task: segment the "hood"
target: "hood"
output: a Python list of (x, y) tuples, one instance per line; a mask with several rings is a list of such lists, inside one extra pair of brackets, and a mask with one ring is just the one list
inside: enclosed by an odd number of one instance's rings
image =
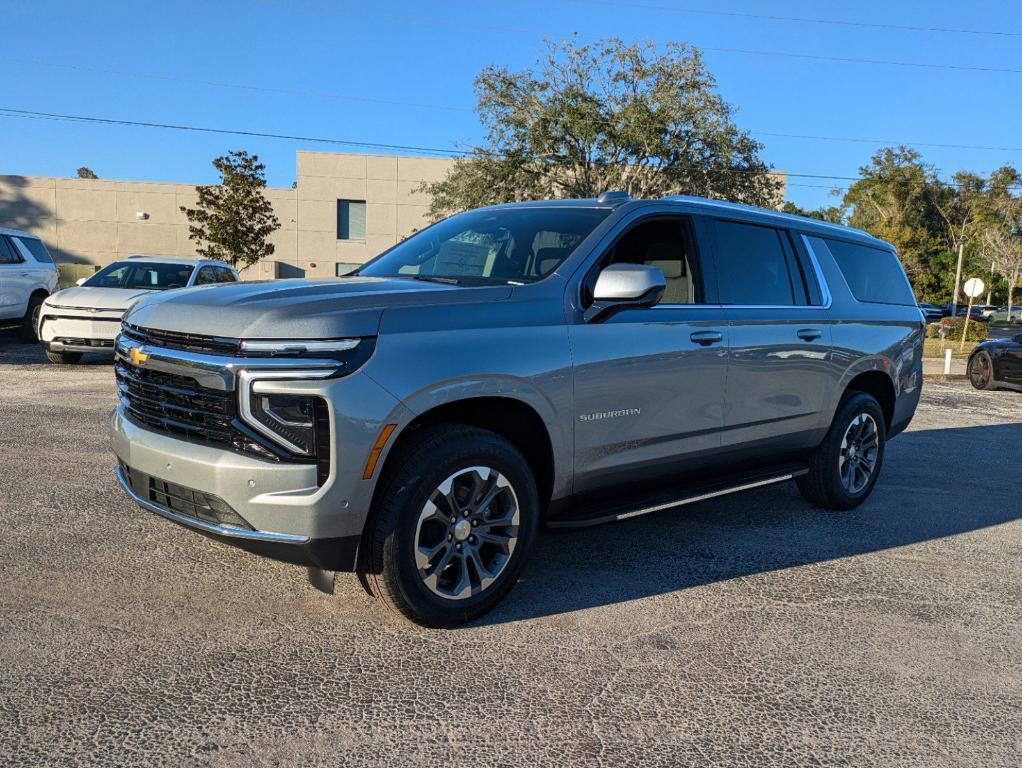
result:
[(351, 277), (331, 280), (281, 280), (210, 285), (151, 296), (126, 315), (125, 321), (146, 328), (236, 338), (296, 339), (300, 338), (321, 339), (376, 335), (383, 311), (390, 307), (439, 304), (488, 303), (505, 299), (512, 293), (507, 286), (463, 287), (396, 278)]
[(108, 309), (126, 309), (139, 299), (156, 292), (151, 290), (127, 289), (92, 287), (72, 287), (53, 294), (47, 299), (47, 303), (51, 305), (81, 308)]

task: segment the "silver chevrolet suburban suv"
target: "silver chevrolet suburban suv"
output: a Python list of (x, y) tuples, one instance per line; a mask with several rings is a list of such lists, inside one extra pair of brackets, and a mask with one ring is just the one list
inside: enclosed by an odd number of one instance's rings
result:
[(356, 571), (367, 591), (403, 615), (427, 626), (451, 626), (481, 615), (505, 596), (516, 582), (539, 527), (573, 527), (618, 520), (792, 479), (810, 503), (826, 509), (852, 509), (869, 497), (881, 471), (886, 441), (907, 427), (920, 398), (923, 320), (893, 248), (861, 231), (770, 211), (696, 198), (634, 200), (619, 192), (597, 198), (502, 205), (454, 215), (407, 238), (343, 280), (290, 280), (204, 287), (145, 298), (126, 315), (115, 353), (120, 402), (111, 419), (120, 485), (139, 505), (184, 526), (263, 555), (308, 567), (313, 583), (329, 592), (336, 571)]

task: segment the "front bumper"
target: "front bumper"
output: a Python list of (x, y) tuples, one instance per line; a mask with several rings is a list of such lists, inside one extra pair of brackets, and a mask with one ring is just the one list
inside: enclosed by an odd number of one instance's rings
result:
[[(407, 423), (411, 413), (369, 377), (355, 372), (339, 378), (270, 382), (276, 391), (317, 395), (326, 402), (329, 414), (331, 449), (328, 475), (324, 481), (315, 463), (270, 460), (140, 426), (128, 416), (123, 403), (114, 410), (110, 423), (111, 447), (122, 465), (130, 469), (129, 479), (149, 478), (222, 500), (251, 530), (229, 526), (174, 513), (146, 484), (130, 484), (124, 489), (142, 506), (187, 527), (263, 555), (326, 570), (349, 570), (354, 567), (354, 554), (370, 509), (376, 477), (364, 478), (362, 472), (385, 423)], [(190, 376), (206, 385), (232, 390), (241, 368), (264, 365), (268, 363), (177, 351), (144, 344), (145, 367)], [(271, 361), (282, 371), (285, 361)]]
[(349, 571), (355, 568), (360, 536), (312, 539), (301, 535), (249, 530), (241, 527), (218, 524), (176, 511), (151, 499), (166, 497), (152, 491), (152, 477), (120, 465), (116, 471), (116, 477), (123, 490), (141, 507), (210, 537), (238, 547), (250, 552), (285, 562), (331, 571)]
[(123, 310), (111, 310), (103, 309), (92, 312), (69, 307), (55, 307), (44, 304), (41, 311), (38, 332), (39, 339), (50, 352), (102, 352), (113, 354), (115, 341), (120, 329)]

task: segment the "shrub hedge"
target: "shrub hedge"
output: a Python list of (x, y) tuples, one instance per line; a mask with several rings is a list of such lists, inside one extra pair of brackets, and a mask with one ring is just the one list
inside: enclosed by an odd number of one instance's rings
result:
[[(927, 338), (943, 338), (949, 341), (961, 341), (965, 321), (965, 317), (947, 317), (938, 322), (927, 324), (926, 333)], [(969, 320), (966, 341), (980, 342), (986, 340), (989, 334), (989, 328), (987, 323)]]

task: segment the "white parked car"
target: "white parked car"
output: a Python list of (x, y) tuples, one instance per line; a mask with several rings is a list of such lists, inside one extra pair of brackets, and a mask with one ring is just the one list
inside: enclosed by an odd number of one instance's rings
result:
[(45, 246), (38, 237), (18, 230), (0, 228), (0, 328), (16, 327), (23, 341), (36, 341), (35, 331), (41, 305), (48, 296), (57, 290), (58, 282), (57, 270)]
[(1013, 305), (1009, 308), (1008, 306), (1000, 307), (991, 314), (991, 320), (997, 322), (1022, 323), (1022, 306), (1017, 305)]
[(56, 363), (76, 363), (85, 352), (106, 352), (113, 356), (115, 339), (119, 332), (123, 314), (139, 300), (156, 291), (238, 281), (237, 272), (226, 263), (207, 260), (135, 256), (109, 265), (87, 278), (78, 281), (78, 286), (61, 291), (51, 296), (44, 302), (39, 318), (38, 335), (45, 348), (48, 359)]

